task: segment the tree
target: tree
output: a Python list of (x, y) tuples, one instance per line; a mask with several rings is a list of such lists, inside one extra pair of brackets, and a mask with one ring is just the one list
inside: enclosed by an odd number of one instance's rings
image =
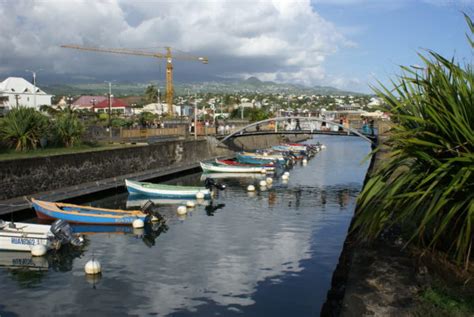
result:
[(157, 103), (159, 94), (157, 88), (153, 85), (148, 85), (145, 91), (145, 98), (144, 98), (147, 104), (152, 103)]
[[(467, 268), (473, 247), (474, 216), (474, 75), (472, 64), (462, 66), (432, 51), (428, 51), (428, 56), (419, 55), (424, 65), (421, 69), (417, 67), (402, 67), (403, 73), (394, 83), (394, 89), (383, 87), (374, 90), (386, 103), (384, 111), (390, 112), (394, 122), (386, 143), (389, 148), (388, 157), (369, 179), (359, 197), (358, 202), (360, 209), (354, 227), (362, 239), (374, 239), (385, 229), (394, 225), (400, 225), (409, 238), (408, 242), (431, 248), (441, 249), (452, 255), (458, 264), (464, 262)], [(466, 16), (472, 35), (474, 28), (472, 21)], [(472, 48), (473, 40), (468, 36)]]
[(41, 139), (46, 137), (49, 131), (49, 127), (48, 120), (45, 116), (35, 109), (22, 106), (18, 107), (15, 107), (8, 112), (4, 118), (0, 126), (0, 139), (10, 146), (15, 148), (16, 151), (22, 151), (30, 149), (36, 149)]
[(71, 147), (81, 139), (85, 129), (84, 125), (82, 123), (79, 119), (76, 113), (68, 109), (67, 109), (58, 114), (54, 123), (54, 128), (55, 134), (58, 140), (66, 147)]

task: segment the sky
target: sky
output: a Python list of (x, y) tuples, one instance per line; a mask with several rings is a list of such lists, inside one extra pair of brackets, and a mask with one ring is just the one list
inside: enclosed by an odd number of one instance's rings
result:
[[(175, 82), (190, 82), (245, 79), (251, 76), (264, 80), (313, 86), (318, 85), (368, 93), (377, 82), (387, 83), (399, 72), (399, 65), (417, 65), (421, 63), (417, 53), (429, 48), (448, 57), (455, 56), (459, 61), (472, 63), (473, 54), (465, 36), (468, 29), (462, 11), (474, 18), (474, 0), (224, 0), (200, 0), (152, 1), (110, 0), (99, 1), (59, 0), (28, 1), (16, 0), (0, 0), (0, 80), (9, 76), (32, 77), (25, 69), (36, 71), (38, 83), (87, 82), (102, 82), (106, 80), (122, 82), (141, 82), (165, 80), (165, 60), (149, 57), (90, 52), (61, 48), (62, 43), (104, 48), (124, 48), (164, 54), (164, 47), (170, 46), (173, 54), (174, 78)], [(210, 64), (202, 64), (197, 59), (185, 60), (190, 55), (194, 57), (206, 56)]]

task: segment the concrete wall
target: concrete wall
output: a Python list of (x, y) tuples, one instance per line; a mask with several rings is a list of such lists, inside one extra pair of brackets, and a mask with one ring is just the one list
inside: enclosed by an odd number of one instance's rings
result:
[(188, 141), (171, 141), (120, 149), (45, 157), (7, 161), (0, 162), (0, 200), (42, 192), (123, 175), (169, 167), (190, 164), (218, 155), (228, 155), (232, 153), (221, 149), (219, 151), (206, 140)]

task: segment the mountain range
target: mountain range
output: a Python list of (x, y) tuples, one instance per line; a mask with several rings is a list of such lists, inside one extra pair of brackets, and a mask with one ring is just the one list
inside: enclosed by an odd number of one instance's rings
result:
[[(319, 86), (307, 87), (302, 85), (277, 83), (269, 81), (262, 81), (255, 77), (251, 77), (241, 81), (232, 81), (228, 80), (185, 83), (175, 82), (174, 85), (176, 95), (183, 95), (199, 93), (233, 94), (242, 93), (252, 93), (273, 94), (282, 93), (286, 94), (327, 95), (362, 95), (359, 93), (340, 90), (336, 88), (328, 86)], [(68, 83), (66, 84), (51, 84), (41, 85), (41, 88), (48, 93), (58, 96), (67, 95), (99, 95), (108, 93), (108, 83)], [(163, 95), (165, 91), (165, 82), (156, 82), (144, 83), (118, 82), (112, 83), (112, 94), (119, 96), (143, 95), (145, 90), (148, 85), (152, 84), (159, 88)]]

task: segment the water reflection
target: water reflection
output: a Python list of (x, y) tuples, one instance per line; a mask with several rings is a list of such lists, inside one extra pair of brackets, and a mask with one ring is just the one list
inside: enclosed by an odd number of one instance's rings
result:
[[(0, 284), (10, 292), (3, 292), (0, 313), (7, 311), (28, 315), (28, 307), (35, 306), (39, 315), (57, 315), (57, 303), (61, 303), (61, 314), (79, 315), (91, 313), (106, 315), (145, 315), (149, 314), (183, 316), (193, 315), (252, 316), (304, 316), (317, 315), (330, 285), (331, 275), (337, 261), (355, 205), (355, 199), (364, 178), (366, 166), (358, 164), (371, 148), (357, 138), (330, 137), (318, 140), (328, 145), (328, 149), (320, 153), (305, 166), (295, 166), (286, 184), (276, 177), (272, 187), (263, 192), (247, 193), (246, 188), (248, 184), (258, 184), (258, 178), (226, 178), (225, 183), (228, 187), (205, 205), (198, 205), (182, 220), (177, 216), (175, 204), (161, 204), (157, 206), (159, 212), (168, 219), (166, 228), (150, 241), (145, 242), (146, 231), (117, 234), (89, 234), (90, 243), (84, 255), (72, 261), (72, 273), (56, 275), (54, 270), (49, 270), (33, 287), (42, 294), (36, 297), (31, 289), (21, 288), (0, 270)], [(83, 265), (93, 255), (100, 259), (103, 269), (102, 279), (90, 283), (84, 279)], [(89, 202), (102, 207), (123, 208), (129, 204), (128, 195), (124, 193)], [(191, 185), (201, 185), (201, 174), (169, 181)]]

